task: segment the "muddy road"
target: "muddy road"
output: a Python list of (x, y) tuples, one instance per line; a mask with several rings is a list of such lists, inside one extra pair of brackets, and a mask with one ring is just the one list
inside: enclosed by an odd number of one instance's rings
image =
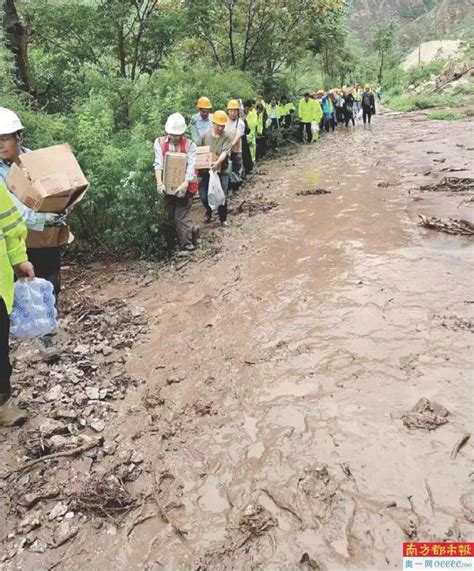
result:
[[(47, 367), (35, 359), (33, 348), (16, 350), (18, 399), (31, 415), (26, 425), (1, 431), (2, 470), (13, 470), (42, 455), (27, 443), (47, 418), (63, 423), (62, 439), (75, 438), (76, 447), (98, 438), (92, 448), (39, 462), (0, 479), (3, 504), (3, 570), (26, 570), (291, 570), (400, 569), (402, 541), (473, 541), (474, 517), (473, 424), (472, 355), (474, 298), (471, 238), (421, 227), (419, 216), (473, 221), (473, 122), (429, 122), (421, 115), (377, 115), (371, 127), (327, 135), (322, 141), (260, 166), (247, 190), (234, 201), (230, 229), (206, 229), (204, 245), (195, 258), (157, 271), (150, 266), (110, 265), (103, 280), (99, 266), (74, 272), (70, 283), (77, 309), (68, 316), (70, 358), (82, 372), (69, 391), (50, 393), (69, 373), (58, 362)], [(422, 191), (421, 186), (437, 184), (447, 176), (466, 180), (460, 191), (446, 186)], [(123, 374), (130, 382), (96, 394), (90, 389)], [(104, 315), (110, 318), (98, 341), (89, 341)], [(83, 295), (97, 309), (76, 312)], [(81, 367), (77, 355), (86, 355), (93, 365)], [(108, 342), (112, 328), (123, 343)], [(74, 410), (76, 416), (68, 418), (58, 409)], [(123, 314), (134, 320), (132, 335)], [(422, 398), (421, 411), (409, 414)], [(326, 189), (329, 193), (312, 195), (314, 189)]]

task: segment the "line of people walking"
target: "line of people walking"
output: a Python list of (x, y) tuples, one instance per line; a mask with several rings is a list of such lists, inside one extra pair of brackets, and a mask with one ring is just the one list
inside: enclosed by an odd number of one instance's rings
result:
[[(225, 110), (214, 110), (211, 100), (205, 96), (199, 97), (196, 104), (197, 112), (191, 117), (188, 126), (183, 115), (179, 113), (170, 114), (165, 126), (165, 135), (156, 139), (154, 144), (155, 156), (154, 166), (158, 195), (165, 203), (169, 218), (176, 228), (176, 236), (181, 255), (186, 255), (196, 248), (195, 233), (189, 218), (194, 198), (198, 195), (205, 209), (204, 223), (208, 224), (212, 222), (214, 211), (209, 199), (209, 189), (213, 173), (217, 175), (224, 198), (216, 209), (219, 222), (222, 227), (228, 226), (227, 205), (229, 190), (238, 191), (244, 180), (252, 171), (254, 164), (265, 155), (271, 133), (281, 129), (290, 133), (289, 129), (297, 123), (296, 137), (302, 142), (311, 142), (319, 133), (333, 131), (338, 125), (353, 126), (358, 118), (362, 118), (364, 124), (369, 123), (376, 110), (374, 93), (368, 84), (364, 89), (357, 82), (354, 86), (326, 91), (306, 92), (299, 102), (298, 107), (285, 95), (278, 100), (272, 96), (267, 104), (261, 95), (252, 100), (229, 100)], [(172, 195), (168, 192), (163, 181), (164, 157), (168, 152), (178, 152), (186, 155), (185, 178)], [(208, 147), (213, 160), (208, 168), (196, 168), (198, 147)], [(189, 136), (184, 135), (189, 129)]]
[(376, 113), (374, 93), (370, 85), (366, 84), (364, 89), (357, 83), (350, 87), (334, 88), (328, 91), (320, 90), (305, 93), (298, 106), (299, 129), (298, 134), (300, 142), (312, 142), (314, 135), (325, 132), (335, 131), (336, 127), (344, 125), (347, 129), (350, 125), (355, 126), (357, 120), (361, 118), (364, 124), (370, 124), (372, 117)]

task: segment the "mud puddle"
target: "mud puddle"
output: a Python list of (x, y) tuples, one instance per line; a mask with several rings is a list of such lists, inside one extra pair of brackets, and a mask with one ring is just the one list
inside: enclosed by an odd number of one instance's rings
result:
[[(472, 208), (453, 193), (420, 193), (421, 184), (437, 184), (444, 174), (433, 169), (432, 150), (446, 167), (465, 166), (468, 142), (472, 134), (472, 123), (421, 123), (399, 116), (379, 116), (372, 127), (328, 136), (315, 146), (301, 148), (298, 155), (265, 164), (266, 176), (255, 176), (246, 195), (237, 197), (233, 204), (278, 204), (278, 208), (233, 217), (230, 230), (210, 231), (217, 248), (180, 268), (163, 271), (143, 287), (143, 280), (126, 274), (101, 289), (100, 297), (124, 298), (144, 311), (150, 333), (126, 353), (126, 375), (145, 381), (114, 406), (101, 433), (104, 441), (95, 457), (65, 458), (28, 474), (51, 485), (61, 484), (61, 495), (39, 497), (27, 543), (16, 513), (6, 514), (4, 569), (143, 569), (243, 570), (248, 569), (399, 569), (402, 541), (472, 540), (472, 439), (464, 439), (472, 432), (471, 329), (446, 326), (441, 316), (449, 315), (450, 322), (472, 322), (472, 242), (468, 237), (444, 235), (418, 226), (418, 215), (472, 219)], [(71, 465), (80, 480), (105, 482), (113, 474), (123, 494), (112, 505), (131, 509), (106, 518), (75, 507), (73, 535), (57, 546), (48, 539), (52, 520), (62, 527), (68, 511), (49, 520), (50, 512), (60, 500), (72, 511), (73, 489), (66, 480)], [(450, 413), (429, 430), (402, 421), (420, 401), (433, 403)], [(23, 450), (8, 450), (7, 464), (14, 466)], [(317, 187), (330, 191), (313, 198), (300, 193)], [(2, 492), (8, 496), (11, 481), (7, 480)], [(15, 438), (28, 428), (28, 424), (14, 432)]]

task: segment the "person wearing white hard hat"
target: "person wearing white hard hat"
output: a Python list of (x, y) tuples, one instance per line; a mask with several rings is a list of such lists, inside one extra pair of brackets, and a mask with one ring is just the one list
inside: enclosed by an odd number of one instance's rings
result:
[[(194, 196), (198, 188), (195, 171), (196, 157), (196, 144), (184, 136), (187, 127), (184, 117), (179, 113), (173, 113), (168, 118), (165, 125), (166, 136), (157, 138), (154, 143), (155, 158), (154, 165), (158, 196), (165, 198), (169, 219), (175, 224), (177, 237), (179, 246), (182, 251), (194, 251), (192, 226), (189, 220), (189, 216)], [(164, 156), (170, 152), (177, 152), (186, 154), (187, 158), (185, 178), (173, 194), (168, 194), (163, 179)]]
[[(62, 245), (51, 245), (47, 237), (50, 230), (55, 226), (64, 225), (65, 214), (47, 213), (36, 212), (22, 203), (11, 191), (10, 196), (21, 215), (28, 229), (27, 244), (28, 259), (32, 262), (35, 268), (36, 276), (47, 280), (52, 283), (57, 301), (60, 290), (61, 284), (60, 272)], [(22, 145), (24, 128), (19, 117), (9, 109), (0, 107), (0, 181), (5, 183), (12, 164), (18, 161), (20, 155), (30, 151)], [(41, 337), (42, 348), (45, 357), (49, 358), (57, 355), (58, 349), (55, 345), (56, 337), (52, 336)], [(33, 234), (36, 242), (32, 243)]]

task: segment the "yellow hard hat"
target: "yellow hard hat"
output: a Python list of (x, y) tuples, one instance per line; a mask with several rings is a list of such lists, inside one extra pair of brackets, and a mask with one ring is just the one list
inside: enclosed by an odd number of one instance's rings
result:
[(210, 99), (206, 97), (202, 96), (197, 100), (197, 107), (201, 109), (212, 109), (212, 105)]
[(230, 100), (227, 105), (227, 109), (229, 110), (234, 109), (238, 110), (240, 109), (240, 105), (238, 101), (234, 99), (235, 100)]
[(370, 85), (369, 84), (365, 84), (365, 89), (370, 89)]
[(228, 117), (225, 111), (219, 110), (215, 111), (212, 115), (212, 122), (217, 125), (225, 126), (226, 125), (228, 121)]
[(316, 95), (324, 95), (325, 93), (325, 91), (321, 89), (319, 89), (316, 93)]

